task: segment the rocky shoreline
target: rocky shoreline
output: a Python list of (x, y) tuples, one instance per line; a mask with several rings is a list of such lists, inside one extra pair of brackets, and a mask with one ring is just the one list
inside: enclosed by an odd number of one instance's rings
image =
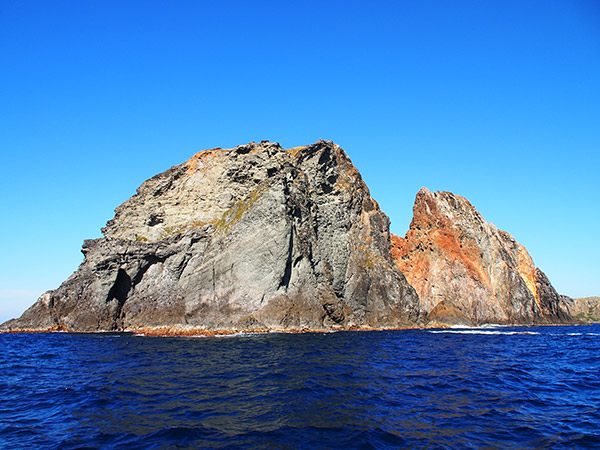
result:
[(8, 329), (0, 330), (0, 334), (40, 334), (55, 333), (78, 334), (131, 334), (149, 337), (214, 337), (237, 336), (261, 334), (271, 334), (332, 333), (348, 331), (359, 332), (390, 331), (414, 330), (465, 329), (484, 329), (515, 327), (531, 327), (582, 326), (593, 325), (597, 322), (570, 322), (566, 323), (547, 323), (543, 324), (537, 323), (526, 324), (522, 323), (504, 324), (486, 324), (475, 326), (453, 325), (445, 323), (430, 323), (423, 325), (415, 325), (400, 327), (360, 327), (321, 329), (312, 329), (308, 328), (298, 329), (254, 329), (232, 330), (210, 330), (191, 328), (187, 329), (174, 327), (144, 327), (132, 329), (83, 331), (64, 329)]

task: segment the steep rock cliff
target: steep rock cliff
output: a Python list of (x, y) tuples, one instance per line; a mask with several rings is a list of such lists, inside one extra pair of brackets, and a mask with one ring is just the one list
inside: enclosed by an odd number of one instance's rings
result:
[(419, 295), (422, 315), (429, 321), (451, 324), (516, 323), (554, 323), (565, 322), (571, 319), (564, 303), (543, 272), (536, 268), (527, 250), (508, 233), (497, 229), (493, 224), (486, 222), (479, 212), (465, 198), (446, 192), (431, 192), (423, 187), (417, 194), (413, 210), (413, 218), (409, 230), (404, 238), (392, 235), (392, 251), (395, 262)]
[(46, 293), (20, 318), (4, 323), (3, 329), (43, 329), (60, 328), (85, 331), (130, 329), (165, 326), (211, 330), (318, 329), (361, 327), (396, 327), (418, 320), (418, 296), (392, 261), (388, 219), (371, 196), (359, 173), (343, 150), (331, 142), (321, 141), (309, 146), (285, 150), (276, 143), (264, 141), (229, 149), (213, 149), (200, 152), (183, 164), (173, 167), (143, 183), (135, 195), (116, 209), (114, 218), (103, 228), (104, 238), (85, 241), (83, 245), (84, 260), (78, 270), (57, 289)]

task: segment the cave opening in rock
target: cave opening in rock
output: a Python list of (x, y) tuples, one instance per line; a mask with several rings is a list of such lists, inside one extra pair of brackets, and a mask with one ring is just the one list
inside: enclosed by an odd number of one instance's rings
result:
[(113, 299), (117, 299), (119, 303), (123, 303), (126, 299), (128, 293), (132, 285), (132, 281), (130, 277), (124, 269), (119, 269), (114, 285), (111, 288), (108, 295), (108, 302), (112, 301)]

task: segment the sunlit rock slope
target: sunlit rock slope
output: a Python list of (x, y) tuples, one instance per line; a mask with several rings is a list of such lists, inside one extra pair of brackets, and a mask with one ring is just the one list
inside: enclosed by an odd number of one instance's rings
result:
[(404, 238), (392, 235), (392, 251), (395, 262), (419, 295), (422, 315), (428, 322), (449, 324), (520, 323), (555, 323), (568, 322), (571, 318), (565, 304), (542, 271), (536, 268), (527, 250), (508, 233), (497, 229), (493, 224), (486, 222), (479, 212), (464, 198), (448, 192), (431, 192), (423, 187), (417, 194), (413, 210), (413, 217), (409, 230)]

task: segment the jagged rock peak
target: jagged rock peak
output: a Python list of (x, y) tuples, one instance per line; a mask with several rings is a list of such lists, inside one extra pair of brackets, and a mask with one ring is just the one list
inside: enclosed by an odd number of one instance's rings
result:
[(422, 187), (416, 196), (410, 228), (404, 238), (392, 235), (393, 256), (398, 266), (419, 294), (422, 313), (432, 321), (450, 322), (470, 324), (493, 323), (549, 323), (568, 321), (570, 317), (563, 302), (544, 274), (536, 268), (530, 255), (509, 233), (497, 229), (492, 223), (488, 223), (466, 198), (447, 192), (432, 192)]
[(4, 329), (38, 329), (59, 328), (84, 331), (168, 327), (214, 330), (323, 329), (362, 327), (396, 327), (418, 321), (418, 296), (392, 261), (388, 219), (371, 196), (359, 173), (343, 150), (331, 142), (321, 140), (311, 145), (284, 150), (278, 144), (264, 141), (227, 149), (206, 150), (143, 183), (134, 196), (116, 208), (114, 217), (103, 230), (105, 238), (85, 241), (83, 247), (85, 258), (78, 270), (57, 289), (46, 293), (20, 318), (3, 324)]

